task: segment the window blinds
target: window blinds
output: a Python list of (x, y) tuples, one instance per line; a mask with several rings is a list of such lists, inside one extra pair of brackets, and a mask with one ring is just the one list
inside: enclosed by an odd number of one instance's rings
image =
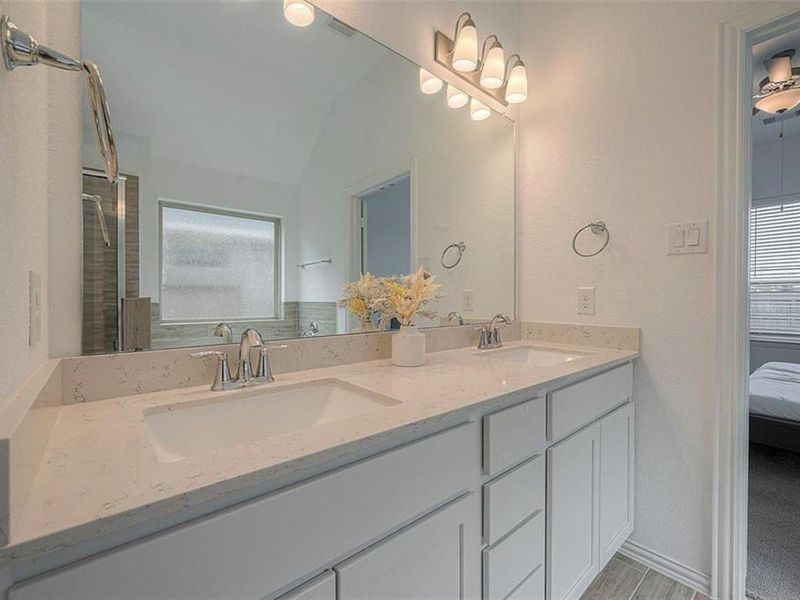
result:
[(784, 203), (768, 202), (754, 203), (751, 209), (750, 221), (750, 301), (751, 333), (778, 336), (800, 336), (800, 196), (783, 197)]

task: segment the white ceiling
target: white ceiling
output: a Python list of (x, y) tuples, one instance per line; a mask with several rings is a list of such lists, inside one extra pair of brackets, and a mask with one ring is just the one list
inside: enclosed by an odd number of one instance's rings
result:
[[(798, 51), (792, 62), (795, 67), (800, 66), (800, 30), (776, 37), (754, 46), (753, 51), (753, 94), (757, 93), (759, 89), (759, 84), (767, 75), (766, 70), (763, 65), (763, 61), (768, 59), (778, 52), (792, 48)], [(781, 123), (764, 124), (763, 120), (773, 115), (759, 112), (753, 116), (752, 122), (753, 144), (758, 144), (778, 140), (781, 127)], [(788, 137), (800, 135), (800, 116), (783, 121), (784, 134)]]
[(327, 28), (329, 16), (318, 10), (314, 25), (297, 29), (284, 20), (280, 1), (224, 0), (217, 2), (158, 0), (143, 2), (138, 0), (83, 0), (83, 56), (100, 64), (108, 93), (114, 127), (120, 137), (139, 141), (141, 152), (153, 157), (218, 169), (288, 184), (298, 184), (330, 103), (381, 60), (394, 53), (360, 33), (348, 40)]

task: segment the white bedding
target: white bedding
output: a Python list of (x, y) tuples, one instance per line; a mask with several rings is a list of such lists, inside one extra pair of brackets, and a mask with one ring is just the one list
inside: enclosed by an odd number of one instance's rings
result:
[(800, 364), (777, 362), (770, 362), (764, 364), (751, 374), (749, 380), (750, 409), (751, 413), (789, 420), (800, 421)]

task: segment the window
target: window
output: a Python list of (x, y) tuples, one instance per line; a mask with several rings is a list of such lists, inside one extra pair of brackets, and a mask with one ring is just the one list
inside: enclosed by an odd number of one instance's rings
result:
[(750, 301), (751, 333), (773, 336), (800, 336), (800, 199), (779, 204), (767, 202), (753, 204), (750, 217)]
[(160, 206), (161, 212), (161, 313), (163, 321), (209, 321), (277, 318), (280, 294), (280, 220), (265, 216), (237, 213), (162, 202)]

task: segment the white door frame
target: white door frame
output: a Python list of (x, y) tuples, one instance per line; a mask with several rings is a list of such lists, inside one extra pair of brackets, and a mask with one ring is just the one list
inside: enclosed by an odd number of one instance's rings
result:
[(765, 3), (753, 7), (734, 20), (719, 27), (719, 56), (717, 134), (717, 182), (715, 362), (716, 443), (714, 489), (712, 556), (712, 598), (740, 600), (744, 598), (747, 561), (747, 509), (749, 400), (748, 395), (749, 351), (748, 278), (748, 233), (751, 192), (751, 166), (752, 48), (755, 44), (800, 27), (800, 13), (797, 5)]

